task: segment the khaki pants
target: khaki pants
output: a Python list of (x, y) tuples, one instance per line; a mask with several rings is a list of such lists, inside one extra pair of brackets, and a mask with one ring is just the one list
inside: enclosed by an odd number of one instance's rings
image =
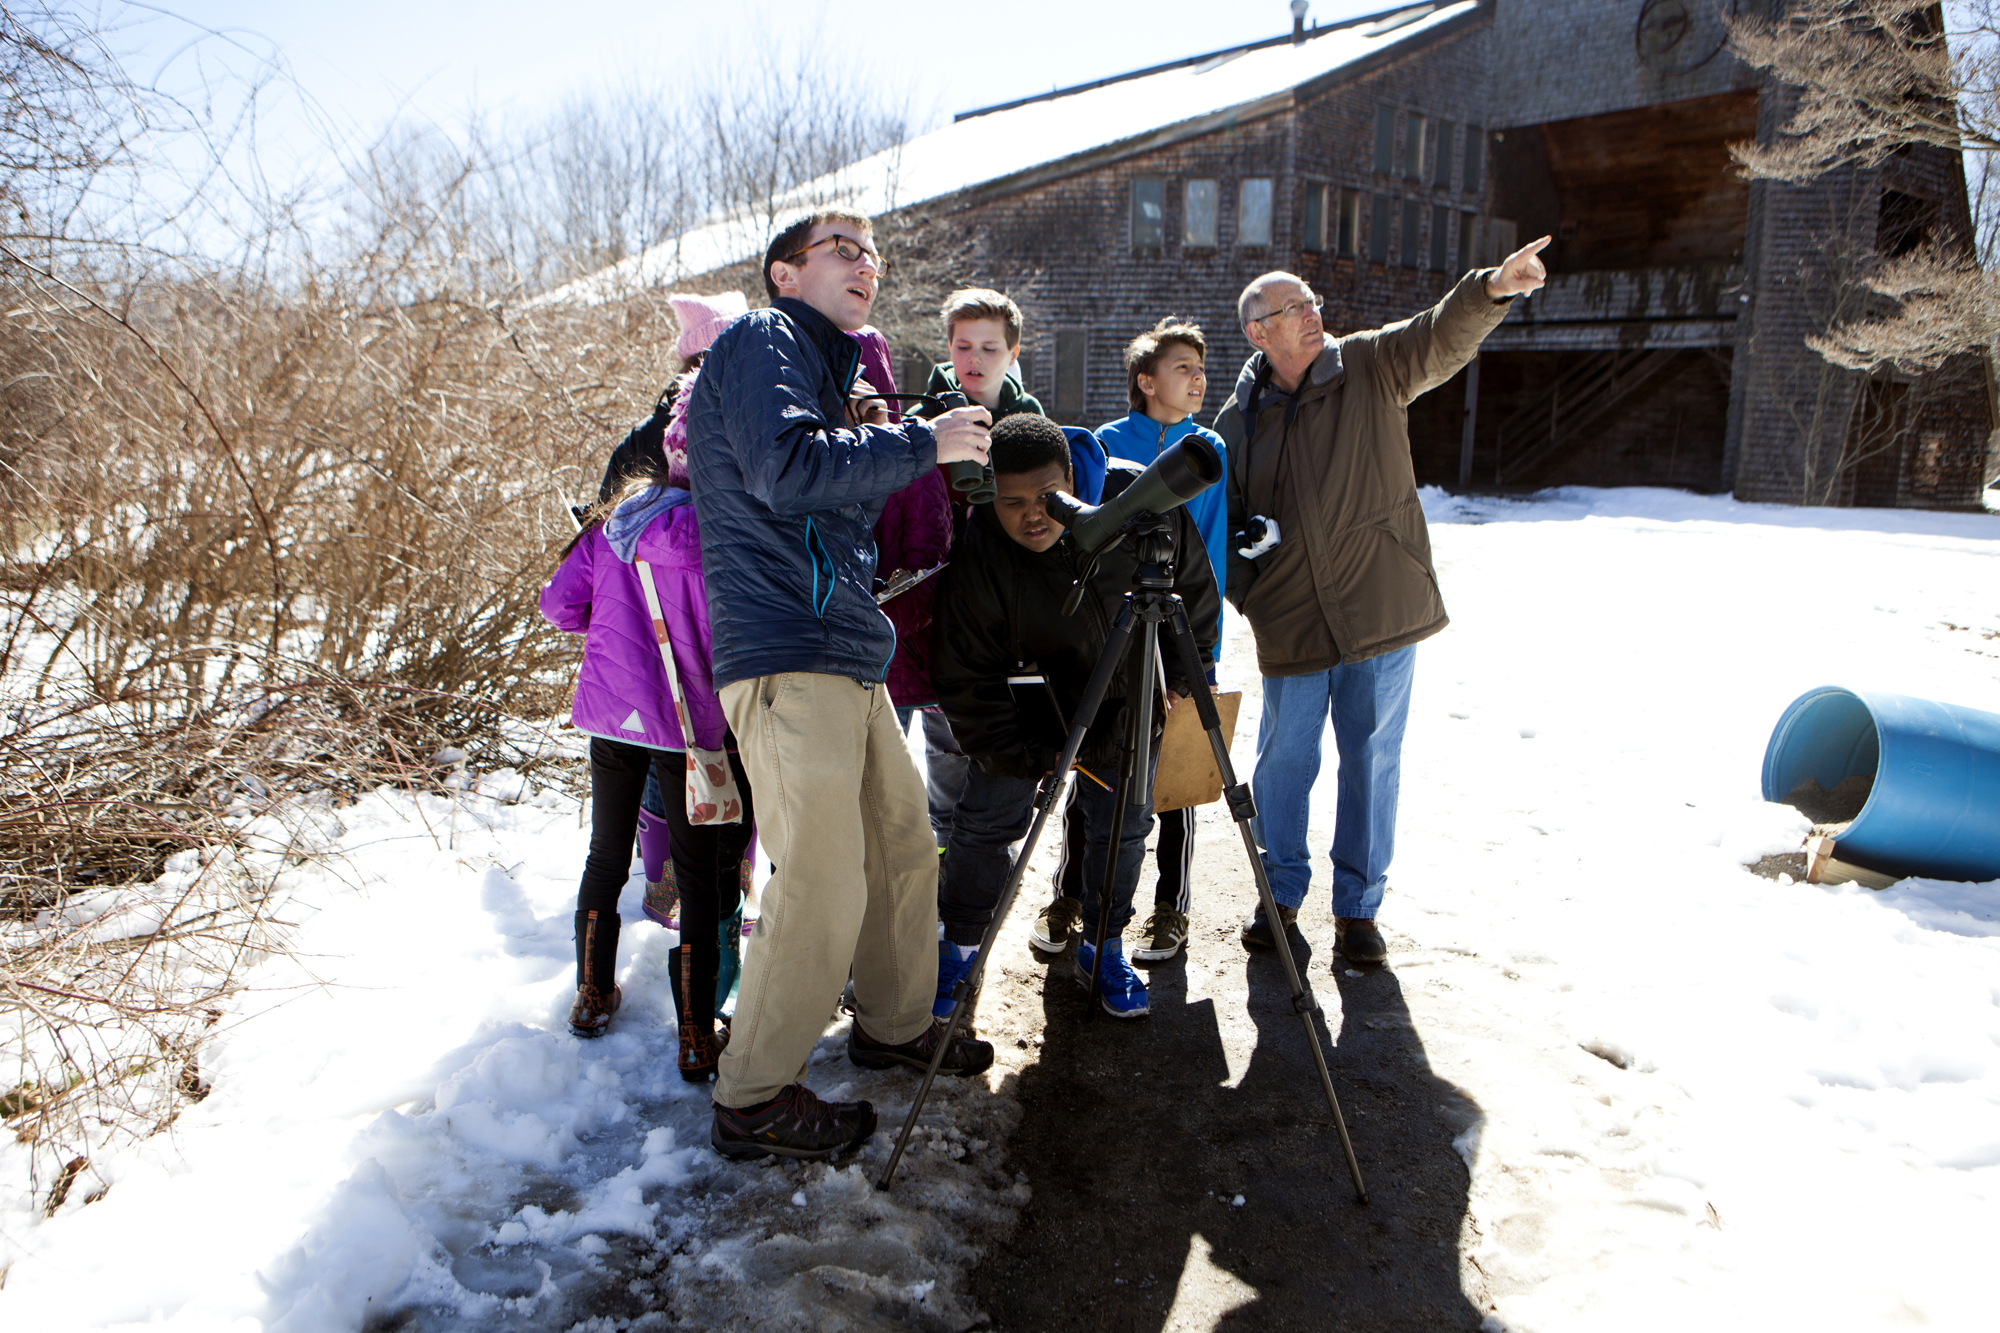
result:
[(874, 1040), (897, 1044), (913, 1040), (929, 1026), (936, 984), (938, 860), (924, 790), (884, 686), (864, 687), (848, 677), (789, 672), (730, 684), (719, 693), (753, 791), (760, 841), (775, 864), (743, 971), (732, 1029), (712, 1098), (723, 1106), (741, 1107), (765, 1101), (802, 1079), (814, 1045), (827, 1028), (851, 969), (859, 1023)]

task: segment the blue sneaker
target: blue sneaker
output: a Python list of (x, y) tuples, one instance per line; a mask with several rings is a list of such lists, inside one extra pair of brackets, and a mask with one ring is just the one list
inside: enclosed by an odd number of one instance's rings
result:
[[(1149, 995), (1145, 983), (1125, 959), (1122, 937), (1106, 940), (1104, 955), (1098, 978), (1099, 994), (1106, 1012), (1117, 1018), (1138, 1018), (1149, 1014)], [(1080, 940), (1076, 947), (1074, 967), (1077, 983), (1088, 989), (1095, 946), (1087, 940)]]
[(960, 947), (942, 939), (939, 943), (938, 979), (933, 1011), (935, 1017), (948, 1019), (955, 1006), (954, 991), (959, 981), (969, 973), (976, 962), (978, 951), (977, 946)]

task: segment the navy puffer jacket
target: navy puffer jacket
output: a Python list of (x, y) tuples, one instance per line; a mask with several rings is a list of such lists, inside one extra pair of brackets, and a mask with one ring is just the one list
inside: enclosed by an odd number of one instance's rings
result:
[(895, 649), (895, 630), (874, 602), (875, 526), (887, 498), (936, 465), (936, 443), (929, 426), (916, 422), (886, 427), (846, 427), (845, 402), (860, 360), (856, 344), (809, 305), (786, 297), (733, 323), (709, 349), (688, 413), (689, 468), (700, 528), (713, 647), (714, 686), (791, 671), (838, 675), (868, 682), (882, 681)]

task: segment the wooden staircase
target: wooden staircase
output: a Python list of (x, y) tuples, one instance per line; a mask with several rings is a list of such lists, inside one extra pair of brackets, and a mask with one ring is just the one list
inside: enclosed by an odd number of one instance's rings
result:
[(1590, 428), (1602, 422), (1671, 363), (1678, 349), (1607, 350), (1589, 355), (1574, 365), (1538, 396), (1506, 418), (1497, 429), (1494, 484), (1517, 483), (1539, 467), (1585, 441)]

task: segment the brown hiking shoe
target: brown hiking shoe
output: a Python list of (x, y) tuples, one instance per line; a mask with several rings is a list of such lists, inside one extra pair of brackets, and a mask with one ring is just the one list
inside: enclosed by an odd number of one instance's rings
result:
[(1387, 954), (1386, 942), (1372, 918), (1336, 918), (1336, 947), (1350, 962), (1377, 963), (1385, 961)]
[(579, 1038), (589, 1039), (601, 1036), (622, 1003), (622, 989), (614, 984), (607, 995), (595, 986), (587, 984), (579, 987), (568, 1020), (572, 1033)]
[[(869, 1069), (886, 1069), (898, 1063), (919, 1070), (928, 1070), (947, 1025), (947, 1019), (934, 1018), (930, 1026), (915, 1039), (897, 1046), (879, 1043), (868, 1037), (857, 1021), (851, 1029), (848, 1046), (849, 1059), (854, 1065)], [(954, 1037), (939, 1067), (939, 1073), (949, 1076), (966, 1077), (983, 1072), (993, 1064), (995, 1048), (989, 1043), (972, 1037), (962, 1030)]]
[[(1254, 914), (1241, 928), (1240, 937), (1243, 944), (1247, 947), (1259, 949), (1275, 949), (1277, 941), (1261, 903)], [(1279, 905), (1277, 909), (1283, 929), (1288, 932), (1293, 928), (1299, 909)]]
[(825, 1103), (803, 1084), (791, 1084), (769, 1102), (737, 1109), (715, 1103), (710, 1142), (718, 1153), (733, 1160), (753, 1160), (773, 1155), (808, 1160), (828, 1159), (859, 1147), (876, 1129), (876, 1116), (871, 1102)]

